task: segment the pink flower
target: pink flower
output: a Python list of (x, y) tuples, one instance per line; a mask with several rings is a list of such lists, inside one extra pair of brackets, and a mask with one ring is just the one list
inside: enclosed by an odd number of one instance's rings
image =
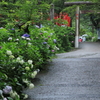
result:
[(52, 52), (55, 52), (55, 50), (52, 50)]
[(42, 34), (44, 33), (39, 33)]
[(49, 36), (48, 36), (49, 38), (51, 37)]

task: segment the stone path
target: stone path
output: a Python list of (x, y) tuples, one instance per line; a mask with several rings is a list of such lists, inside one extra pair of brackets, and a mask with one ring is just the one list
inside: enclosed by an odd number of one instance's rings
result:
[(52, 61), (44, 72), (40, 72), (34, 80), (33, 83), (35, 84), (35, 88), (31, 90), (27, 89), (25, 91), (28, 95), (29, 93), (29, 99), (27, 100), (100, 100), (100, 43), (93, 43), (85, 42), (80, 44), (80, 49), (66, 53), (57, 54), (57, 58)]

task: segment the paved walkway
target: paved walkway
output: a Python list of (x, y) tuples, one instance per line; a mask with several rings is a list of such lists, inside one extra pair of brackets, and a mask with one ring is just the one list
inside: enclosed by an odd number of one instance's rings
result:
[(31, 90), (26, 90), (25, 92), (29, 94), (29, 99), (27, 100), (100, 100), (100, 43), (94, 43), (84, 42), (80, 44), (80, 48), (76, 50), (66, 53), (57, 54), (57, 58), (53, 60), (44, 72), (40, 72), (37, 76), (36, 79), (32, 82), (35, 84), (35, 88)]

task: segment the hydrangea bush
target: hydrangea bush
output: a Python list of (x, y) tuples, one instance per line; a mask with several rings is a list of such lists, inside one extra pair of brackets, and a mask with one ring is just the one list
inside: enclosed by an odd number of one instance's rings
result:
[(23, 100), (29, 97), (28, 96), (28, 95), (23, 93), (23, 89), (27, 88), (31, 89), (34, 88), (34, 83), (31, 82), (31, 80), (35, 78), (39, 71), (45, 68), (44, 66), (48, 63), (49, 60), (52, 60), (52, 56), (53, 56), (60, 51), (69, 51), (74, 45), (74, 34), (71, 32), (74, 32), (73, 29), (64, 27), (54, 26), (54, 28), (52, 28), (48, 26), (40, 28), (38, 28), (32, 25), (30, 25), (29, 28), (29, 33), (24, 33), (24, 31), (20, 31), (15, 27), (7, 27), (7, 29), (3, 28), (0, 28), (0, 53), (1, 57), (0, 58), (0, 99), (7, 100)]
[[(12, 32), (10, 29), (10, 31), (4, 28), (1, 28), (0, 31), (0, 36), (1, 34), (0, 41), (0, 56), (1, 54), (0, 61), (0, 99), (9, 100), (23, 100), (27, 98), (28, 96), (28, 95), (23, 93), (23, 89), (28, 87), (30, 89), (34, 88), (34, 83), (31, 82), (31, 79), (35, 78), (35, 77), (37, 74), (44, 66), (47, 62), (47, 61), (51, 59), (53, 54), (55, 54), (57, 50), (56, 43), (56, 36), (54, 33), (54, 31), (47, 27), (38, 29), (39, 28), (33, 28), (33, 26), (29, 26), (30, 34), (27, 33), (19, 34), (19, 32), (15, 30), (15, 31)], [(17, 34), (16, 36), (13, 34)], [(14, 30), (14, 28), (12, 29)]]

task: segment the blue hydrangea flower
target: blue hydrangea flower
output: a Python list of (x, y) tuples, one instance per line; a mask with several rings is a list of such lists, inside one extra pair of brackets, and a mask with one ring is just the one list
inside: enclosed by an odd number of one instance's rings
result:
[(15, 30), (13, 27), (11, 30)]
[(57, 42), (55, 38), (53, 41), (55, 44)]
[(43, 44), (47, 44), (47, 42), (43, 42)]
[(30, 37), (30, 35), (26, 33), (21, 36), (28, 38)]

